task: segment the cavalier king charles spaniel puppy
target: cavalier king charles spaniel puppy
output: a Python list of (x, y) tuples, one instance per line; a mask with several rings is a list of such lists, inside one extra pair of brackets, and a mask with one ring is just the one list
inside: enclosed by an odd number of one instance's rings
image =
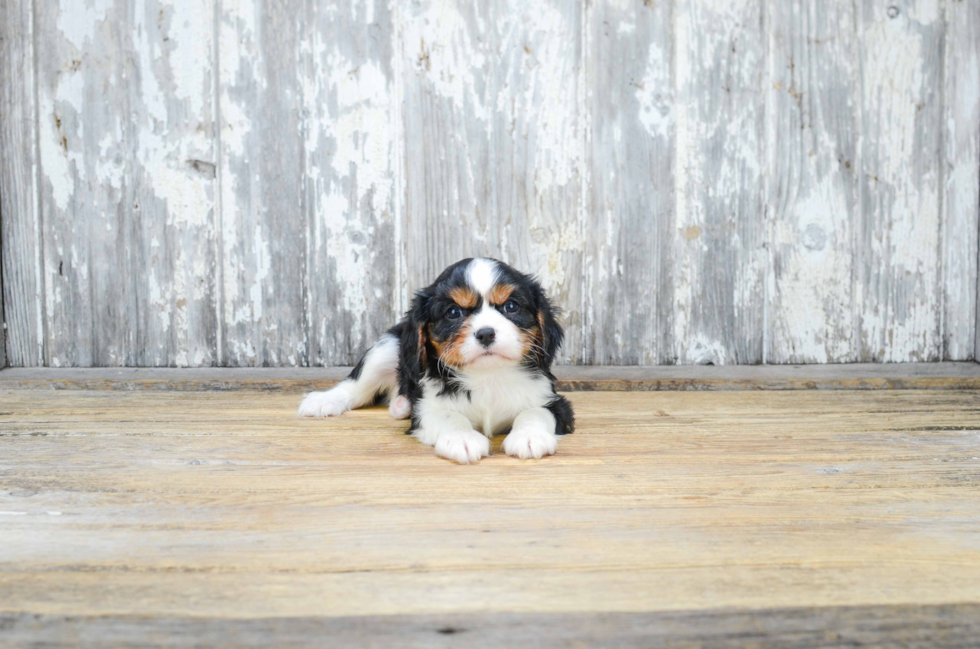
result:
[(497, 260), (479, 258), (462, 260), (446, 269), (432, 285), (416, 293), (410, 311), (366, 352), (349, 376), (329, 391), (308, 393), (299, 408), (298, 415), (312, 417), (336, 416), (353, 409), (389, 400), (389, 414), (396, 419), (412, 418), (408, 432), (424, 444), (434, 446), (436, 455), (462, 464), (474, 463), (490, 454), (490, 436), (507, 432), (502, 448), (509, 456), (537, 459), (556, 452), (557, 436), (573, 433), (574, 417), (570, 402), (555, 392), (555, 377), (549, 371), (564, 334), (556, 319), (556, 311), (537, 281)]

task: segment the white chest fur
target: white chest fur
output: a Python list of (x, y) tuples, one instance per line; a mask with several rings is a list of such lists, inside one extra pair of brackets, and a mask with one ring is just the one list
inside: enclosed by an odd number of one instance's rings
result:
[(504, 367), (493, 371), (459, 376), (459, 383), (469, 394), (462, 392), (452, 396), (437, 396), (441, 388), (439, 382), (426, 379), (423, 383), (423, 398), (420, 404), (423, 411), (431, 408), (448, 410), (463, 414), (473, 426), (488, 436), (501, 432), (512, 424), (517, 415), (529, 408), (542, 407), (552, 398), (551, 384), (545, 377), (530, 373), (519, 367)]

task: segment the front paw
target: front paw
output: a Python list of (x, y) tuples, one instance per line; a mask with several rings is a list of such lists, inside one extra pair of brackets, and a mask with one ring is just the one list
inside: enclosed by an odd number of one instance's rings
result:
[(517, 426), (508, 434), (503, 443), (503, 449), (507, 455), (523, 459), (539, 459), (545, 456), (555, 454), (557, 447), (557, 436), (552, 432), (530, 424), (523, 426)]
[(490, 442), (488, 438), (474, 430), (465, 430), (454, 432), (447, 432), (440, 435), (435, 445), (435, 451), (436, 455), (460, 464), (468, 464), (477, 462), (482, 458), (490, 455)]
[(335, 388), (324, 392), (315, 392), (308, 394), (300, 404), (297, 414), (304, 417), (325, 417), (341, 415), (351, 409), (349, 396), (344, 389)]

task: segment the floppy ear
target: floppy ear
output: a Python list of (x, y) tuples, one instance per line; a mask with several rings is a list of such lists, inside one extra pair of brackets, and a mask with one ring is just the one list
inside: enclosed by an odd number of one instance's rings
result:
[(553, 361), (563, 341), (564, 335), (563, 329), (558, 323), (557, 319), (560, 315), (560, 309), (554, 307), (541, 286), (534, 278), (529, 278), (536, 304), (537, 318), (541, 334), (543, 352), (539, 356), (539, 363), (542, 367), (549, 368)]
[(427, 328), (429, 320), (429, 304), (430, 296), (421, 291), (415, 294), (410, 312), (404, 317), (400, 343), (399, 374), (400, 393), (406, 395), (413, 402), (421, 396), (419, 384), (423, 377), (425, 369), (428, 365), (427, 338)]

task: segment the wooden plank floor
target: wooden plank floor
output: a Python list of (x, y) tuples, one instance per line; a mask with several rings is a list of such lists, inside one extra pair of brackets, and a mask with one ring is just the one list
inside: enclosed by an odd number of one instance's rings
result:
[[(293, 618), (292, 632), (360, 639), (380, 632), (421, 647), (462, 637), (523, 646), (511, 630), (524, 628), (530, 646), (542, 646), (542, 629), (571, 642), (615, 627), (620, 646), (663, 646), (717, 629), (714, 646), (745, 637), (747, 627), (786, 646), (807, 646), (808, 632), (833, 647), (821, 623), (835, 628), (841, 647), (870, 620), (903, 637), (907, 646), (973, 646), (980, 627), (980, 400), (974, 390), (739, 392), (572, 392), (579, 432), (561, 440), (557, 457), (521, 462), (499, 452), (475, 466), (459, 466), (437, 459), (378, 407), (319, 422), (292, 417), (300, 395), (281, 392), (141, 392), (17, 389), (0, 391), (0, 646), (82, 645), (91, 636), (95, 646), (136, 645), (134, 619), (157, 629), (140, 642), (186, 646), (174, 628), (192, 628), (243, 645), (276, 627), (275, 619)], [(908, 640), (925, 629), (945, 631), (926, 634), (921, 645)]]

